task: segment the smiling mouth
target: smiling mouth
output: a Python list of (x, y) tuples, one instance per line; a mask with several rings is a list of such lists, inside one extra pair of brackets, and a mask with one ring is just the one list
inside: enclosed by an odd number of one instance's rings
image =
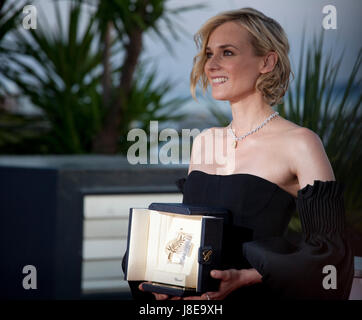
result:
[(213, 78), (212, 80), (212, 84), (221, 84), (225, 83), (228, 79), (227, 77), (220, 77), (216, 78)]

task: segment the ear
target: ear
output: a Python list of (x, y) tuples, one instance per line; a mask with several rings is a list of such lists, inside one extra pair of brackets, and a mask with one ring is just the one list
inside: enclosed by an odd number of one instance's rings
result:
[(276, 52), (272, 51), (271, 51), (265, 55), (263, 59), (263, 63), (260, 70), (260, 73), (264, 74), (272, 71), (274, 68), (278, 60), (278, 56)]

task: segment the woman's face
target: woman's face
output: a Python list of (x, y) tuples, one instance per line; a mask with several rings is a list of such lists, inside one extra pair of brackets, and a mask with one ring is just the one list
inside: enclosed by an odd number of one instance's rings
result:
[(232, 103), (240, 100), (255, 92), (255, 87), (256, 81), (260, 74), (260, 70), (263, 65), (263, 57), (258, 57), (254, 55), (253, 48), (249, 39), (248, 31), (235, 22), (226, 22), (215, 29), (211, 34), (208, 41), (206, 51), (207, 60), (204, 69), (205, 73), (212, 88), (212, 95), (215, 100), (227, 100)]

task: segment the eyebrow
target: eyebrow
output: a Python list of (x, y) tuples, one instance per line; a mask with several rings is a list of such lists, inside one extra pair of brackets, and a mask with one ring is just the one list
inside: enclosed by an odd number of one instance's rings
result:
[[(238, 50), (240, 49), (235, 46), (231, 44), (222, 44), (224, 45), (219, 45), (221, 46), (217, 47), (223, 49), (228, 47), (232, 47)], [(210, 47), (206, 47), (206, 50), (211, 50), (211, 49)]]

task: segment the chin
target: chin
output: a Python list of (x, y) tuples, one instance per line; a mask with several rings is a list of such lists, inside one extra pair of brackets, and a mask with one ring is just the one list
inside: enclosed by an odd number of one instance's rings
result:
[(224, 101), (228, 101), (230, 100), (230, 96), (224, 93), (218, 92), (220, 93), (212, 93), (212, 97), (216, 100)]

